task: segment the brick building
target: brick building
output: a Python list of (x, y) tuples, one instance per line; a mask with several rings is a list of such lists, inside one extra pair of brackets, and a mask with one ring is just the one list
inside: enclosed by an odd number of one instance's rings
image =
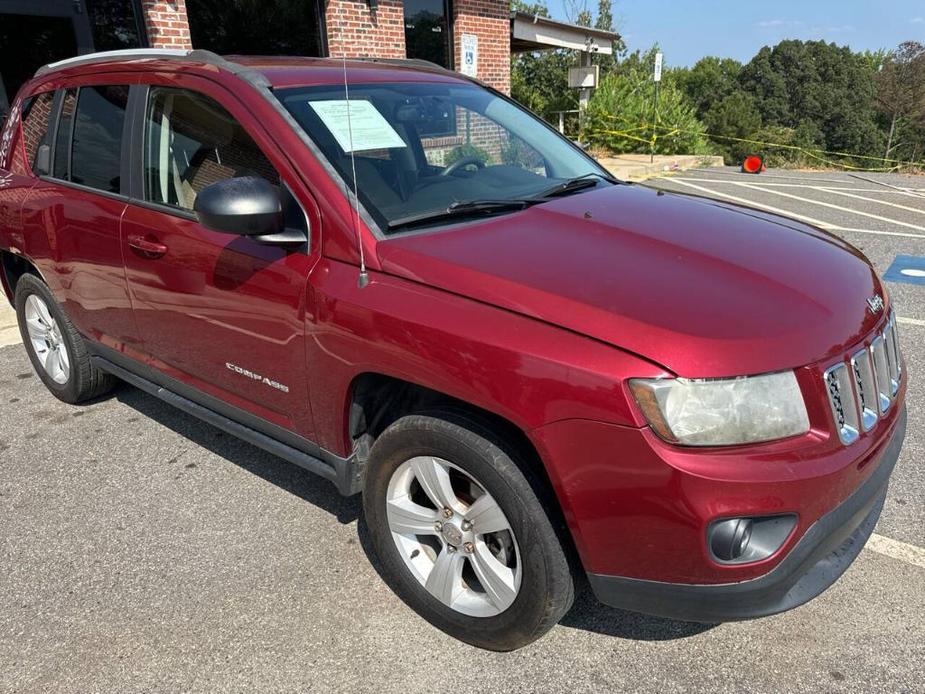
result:
[(508, 0), (0, 0), (0, 110), (11, 101), (17, 89), (39, 66), (63, 58), (95, 51), (142, 47), (203, 48), (219, 53), (284, 54), (341, 57), (421, 58), (471, 75), (506, 92), (510, 87), (511, 14)]

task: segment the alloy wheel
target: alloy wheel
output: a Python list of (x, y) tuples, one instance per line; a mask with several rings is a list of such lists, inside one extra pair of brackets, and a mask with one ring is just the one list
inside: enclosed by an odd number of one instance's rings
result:
[(522, 565), (518, 545), (509, 521), (495, 500), (474, 477), (446, 460), (428, 456), (419, 456), (406, 461), (396, 469), (389, 482), (386, 504), (388, 522), (393, 540), (406, 566), (425, 589), (446, 606), (469, 616), (490, 617), (501, 613), (513, 603), (519, 591), (522, 577)]
[(45, 301), (39, 296), (31, 293), (27, 298), (25, 304), (25, 318), (27, 330), (34, 353), (45, 371), (54, 382), (63, 385), (67, 383), (70, 376), (70, 358), (58, 324), (51, 314)]

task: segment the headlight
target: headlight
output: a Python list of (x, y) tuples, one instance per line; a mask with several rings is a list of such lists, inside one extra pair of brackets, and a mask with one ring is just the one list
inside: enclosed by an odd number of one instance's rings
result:
[(630, 387), (652, 429), (662, 438), (673, 443), (696, 446), (717, 446), (761, 442), (802, 434), (809, 430), (809, 421), (804, 401), (794, 371), (728, 379), (632, 379)]

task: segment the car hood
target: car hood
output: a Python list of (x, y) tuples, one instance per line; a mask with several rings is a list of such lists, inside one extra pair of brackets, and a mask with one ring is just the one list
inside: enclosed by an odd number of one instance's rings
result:
[(793, 220), (706, 199), (660, 193), (639, 186), (619, 185), (561, 198), (514, 213), (428, 233), (412, 234), (383, 241), (377, 246), (383, 271), (526, 315), (611, 344), (644, 357), (683, 377), (716, 377), (753, 374), (803, 366), (844, 351), (872, 330), (880, 317), (868, 310), (867, 299), (884, 291), (868, 261), (859, 251), (836, 237)]

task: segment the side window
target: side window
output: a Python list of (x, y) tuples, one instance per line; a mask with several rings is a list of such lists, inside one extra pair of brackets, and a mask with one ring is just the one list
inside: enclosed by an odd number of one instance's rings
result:
[(39, 146), (43, 144), (50, 144), (48, 131), (54, 99), (54, 92), (44, 92), (33, 97), (22, 118), (22, 127), (25, 150), (30, 167), (34, 169)]
[(53, 176), (66, 181), (69, 177), (70, 146), (74, 115), (77, 101), (77, 90), (69, 89), (65, 92), (62, 102), (62, 107), (58, 121), (55, 139)]
[(122, 156), (122, 140), (129, 88), (121, 85), (82, 87), (79, 92), (74, 120), (70, 175), (72, 182), (107, 192), (119, 193)]
[(147, 201), (192, 210), (197, 195), (208, 185), (226, 179), (248, 176), (260, 176), (277, 186), (281, 183), (278, 173), (238, 122), (221, 106), (212, 99), (189, 91), (170, 88), (151, 87), (146, 113), (144, 167), (145, 197)]

